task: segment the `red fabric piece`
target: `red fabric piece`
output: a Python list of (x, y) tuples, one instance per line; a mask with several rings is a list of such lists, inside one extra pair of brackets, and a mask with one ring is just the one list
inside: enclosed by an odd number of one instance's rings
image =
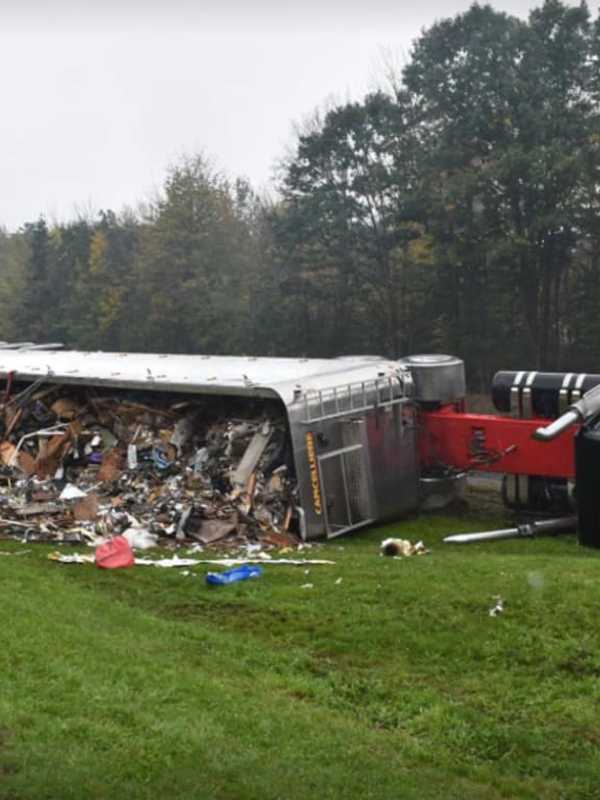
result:
[(105, 544), (101, 545), (96, 551), (95, 556), (96, 565), (101, 568), (110, 569), (124, 568), (133, 566), (135, 562), (134, 554), (127, 540), (122, 535), (114, 538)]

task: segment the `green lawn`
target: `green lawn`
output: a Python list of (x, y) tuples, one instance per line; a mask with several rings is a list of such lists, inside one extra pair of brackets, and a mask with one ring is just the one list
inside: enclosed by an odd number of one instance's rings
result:
[[(600, 798), (600, 554), (578, 548), (574, 537), (455, 546), (440, 543), (445, 532), (494, 527), (498, 520), (425, 516), (379, 530), (355, 535), (318, 548), (313, 554), (334, 559), (337, 566), (311, 568), (266, 567), (263, 578), (227, 587), (207, 587), (202, 577), (207, 568), (196, 568), (197, 577), (183, 577), (179, 571), (140, 567), (127, 571), (103, 572), (92, 566), (66, 566), (47, 561), (48, 547), (33, 545), (25, 556), (0, 556), (2, 619), (0, 647), (0, 799), (226, 798), (230, 799), (449, 798)], [(412, 539), (423, 538), (433, 554), (405, 561), (379, 557), (379, 540), (393, 532)], [(505, 598), (506, 613), (494, 619), (487, 615), (495, 594)], [(23, 550), (17, 543), (0, 542), (0, 550)]]

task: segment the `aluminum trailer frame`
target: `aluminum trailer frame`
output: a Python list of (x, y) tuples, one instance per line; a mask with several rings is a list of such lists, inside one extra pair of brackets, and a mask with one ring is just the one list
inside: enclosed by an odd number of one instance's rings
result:
[(350, 356), (333, 359), (278, 358), (90, 352), (43, 349), (25, 344), (15, 350), (0, 346), (0, 376), (12, 381), (27, 382), (42, 380), (46, 383), (203, 395), (274, 399), (281, 402), (286, 411), (292, 445), (300, 502), (298, 510), (302, 537), (307, 540), (338, 535), (372, 523), (395, 518), (419, 506), (419, 470), (416, 439), (416, 406), (412, 399), (413, 384), (410, 372), (401, 363), (374, 356)]

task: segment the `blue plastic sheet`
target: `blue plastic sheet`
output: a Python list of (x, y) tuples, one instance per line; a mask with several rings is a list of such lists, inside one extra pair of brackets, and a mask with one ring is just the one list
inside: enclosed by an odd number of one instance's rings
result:
[(260, 577), (263, 573), (263, 569), (257, 565), (245, 565), (220, 573), (209, 572), (206, 576), (206, 583), (213, 585), (225, 585), (253, 578)]

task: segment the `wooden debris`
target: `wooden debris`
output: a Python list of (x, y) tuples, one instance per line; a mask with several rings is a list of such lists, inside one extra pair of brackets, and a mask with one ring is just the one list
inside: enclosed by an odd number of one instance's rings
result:
[(81, 413), (81, 409), (77, 403), (68, 398), (59, 398), (50, 406), (51, 410), (59, 419), (72, 420)]
[(104, 454), (101, 466), (97, 476), (100, 481), (115, 481), (120, 477), (123, 471), (124, 461), (124, 453), (118, 448), (113, 448)]
[(236, 531), (237, 523), (237, 519), (221, 520), (215, 519), (213, 520), (203, 520), (200, 531), (201, 532), (193, 534), (194, 538), (206, 545), (219, 541), (225, 538)]

